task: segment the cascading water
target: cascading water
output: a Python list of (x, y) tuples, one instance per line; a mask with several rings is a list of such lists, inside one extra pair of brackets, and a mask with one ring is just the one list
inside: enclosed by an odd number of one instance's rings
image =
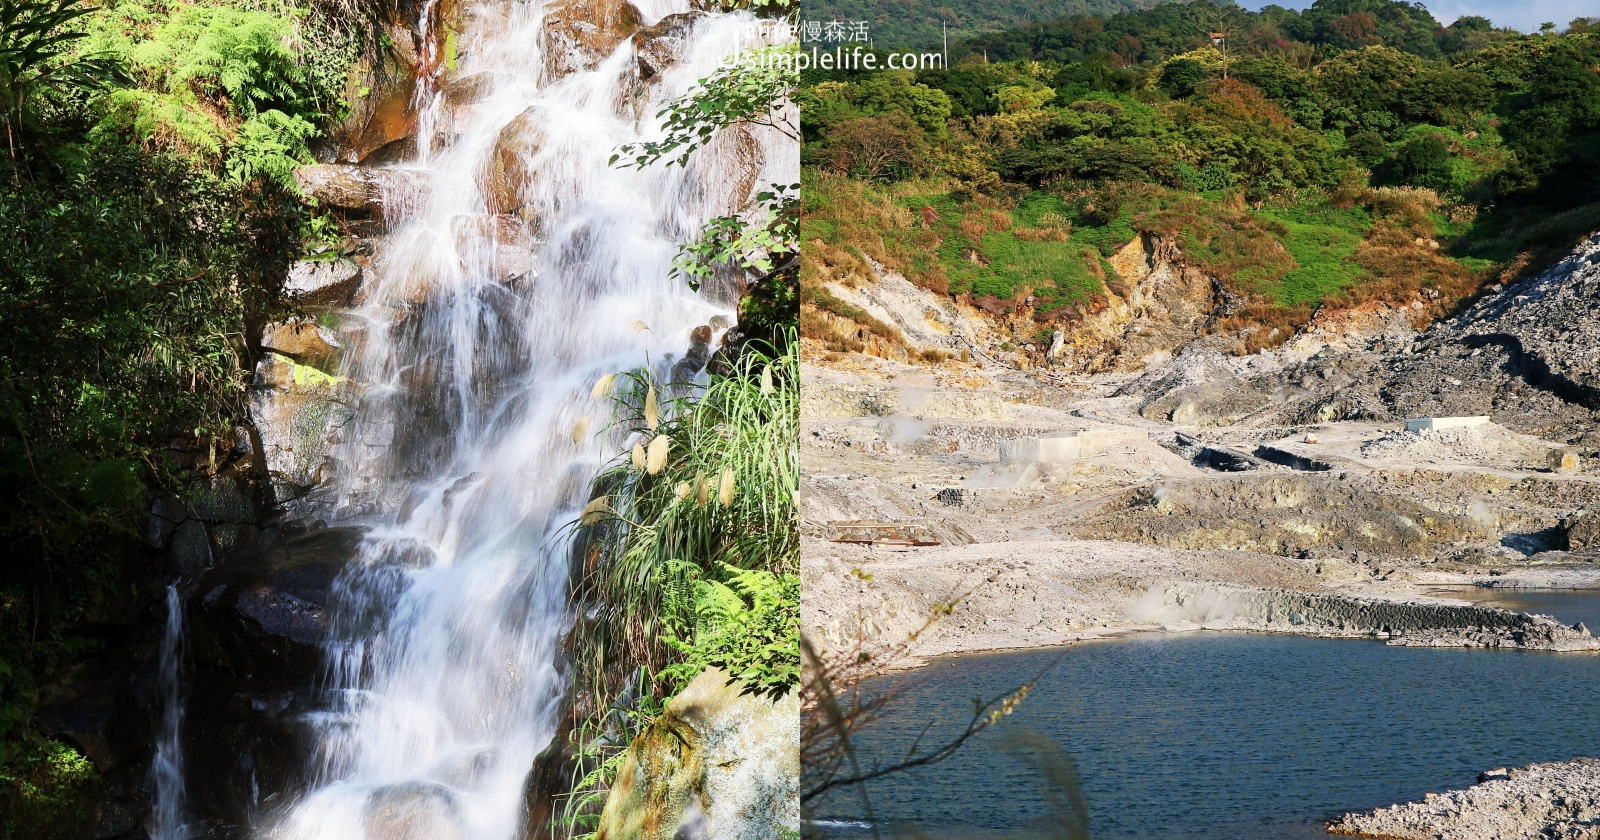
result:
[(182, 664), (184, 652), (184, 627), (182, 602), (176, 584), (167, 586), (165, 598), (166, 618), (157, 659), (157, 687), (161, 713), (156, 742), (156, 752), (148, 773), (153, 805), (145, 827), (151, 840), (187, 840), (186, 801), (183, 775), (182, 736), (183, 711)]
[[(608, 161), (620, 145), (661, 136), (654, 113), (750, 40), (751, 17), (694, 13), (692, 28), (678, 29), (677, 63), (643, 81), (630, 39), (583, 61), (611, 22), (551, 28), (576, 9), (628, 20), (623, 0), (586, 0), (581, 4), (483, 3), (467, 8), (453, 64), (420, 85), (418, 161), (383, 199), (388, 232), (377, 246), (359, 308), (345, 319), (356, 346), (343, 371), (363, 389), (335, 482), (340, 516), (370, 528), (357, 557), (336, 584), (327, 651), (326, 710), (313, 716), (318, 740), (313, 786), (274, 826), (272, 836), (297, 840), (512, 838), (521, 832), (530, 767), (554, 736), (565, 685), (559, 651), (568, 616), (568, 548), (561, 536), (587, 500), (588, 480), (620, 440), (601, 440), (583, 429), (604, 429), (609, 405), (590, 390), (602, 375), (650, 364), (662, 370), (688, 353), (692, 329), (732, 315), (732, 295), (696, 294), (668, 274), (676, 248), (710, 218), (743, 209), (760, 186), (798, 181), (798, 144), (769, 129), (729, 130), (683, 168), (618, 169)], [(690, 12), (688, 0), (655, 0), (639, 5), (631, 27)], [(430, 2), (423, 26), (438, 17)]]

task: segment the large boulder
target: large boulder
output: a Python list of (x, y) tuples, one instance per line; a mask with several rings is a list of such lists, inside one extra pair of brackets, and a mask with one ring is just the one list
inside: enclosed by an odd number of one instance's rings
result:
[(699, 10), (665, 16), (653, 26), (642, 29), (632, 36), (640, 79), (648, 80), (658, 76), (668, 68), (682, 60), (695, 24), (707, 15)]
[(229, 561), (207, 572), (196, 585), (197, 597), (192, 607), (196, 664), (245, 674), (294, 687), (316, 675), (321, 665), (321, 646), (328, 630), (328, 605), (333, 581), (357, 551), (364, 532), (355, 528), (318, 528)]
[(490, 213), (498, 215), (515, 214), (523, 215), (525, 190), (533, 178), (532, 161), (544, 139), (544, 132), (536, 108), (528, 108), (503, 127), (497, 137), (485, 170), (481, 177), (480, 186)]
[(667, 840), (689, 836), (711, 840), (770, 840), (799, 831), (799, 694), (792, 692), (775, 702), (762, 695), (744, 693), (744, 685), (730, 682), (725, 673), (712, 667), (697, 677), (629, 747), (601, 816), (598, 840)]
[(544, 38), (544, 53), (546, 57), (546, 72), (551, 81), (572, 73), (591, 70), (642, 26), (643, 18), (638, 9), (627, 0), (569, 0), (546, 11)]
[(263, 331), (262, 346), (277, 353), (303, 360), (322, 360), (330, 358), (340, 345), (332, 330), (308, 319), (268, 324)]
[(249, 397), (250, 417), (261, 439), (262, 453), (276, 500), (284, 502), (328, 478), (330, 449), (352, 416), (347, 381), (306, 364), (300, 364), (284, 355), (268, 351), (257, 365)]
[(344, 210), (370, 210), (381, 216), (386, 207), (409, 201), (421, 201), (428, 186), (426, 173), (406, 170), (371, 168), (342, 164), (315, 164), (298, 168), (295, 172), (296, 183), (307, 197), (323, 205)]
[(144, 535), (151, 547), (165, 550), (169, 567), (185, 573), (203, 570), (213, 565), (217, 558), (251, 547), (258, 537), (255, 489), (245, 476), (230, 470), (209, 477), (184, 495), (162, 494), (152, 501)]
[(291, 267), (285, 285), (285, 291), (296, 304), (303, 307), (326, 308), (336, 308), (346, 305), (361, 283), (361, 268), (355, 261), (339, 258), (332, 260), (309, 260), (297, 262)]

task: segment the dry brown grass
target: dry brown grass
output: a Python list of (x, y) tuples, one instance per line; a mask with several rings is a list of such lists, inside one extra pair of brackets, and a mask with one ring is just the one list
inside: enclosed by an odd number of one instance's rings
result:
[(1028, 241), (1047, 241), (1061, 243), (1070, 242), (1070, 231), (1059, 228), (1016, 228), (1012, 232), (1019, 240)]

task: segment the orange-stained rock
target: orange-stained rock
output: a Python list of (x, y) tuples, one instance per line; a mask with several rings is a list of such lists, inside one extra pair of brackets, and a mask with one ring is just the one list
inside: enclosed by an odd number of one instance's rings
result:
[(544, 39), (547, 75), (553, 80), (572, 73), (591, 69), (643, 26), (642, 14), (627, 0), (568, 0), (546, 12)]
[(411, 151), (410, 144), (417, 128), (417, 115), (412, 104), (418, 80), (419, 57), (411, 30), (405, 26), (391, 25), (385, 27), (390, 46), (377, 67), (363, 63), (353, 70), (346, 84), (346, 99), (353, 103), (351, 115), (328, 130), (334, 148), (334, 160), (343, 163), (381, 162), (400, 159)]
[(524, 190), (532, 179), (531, 160), (544, 138), (543, 128), (538, 123), (534, 109), (530, 108), (512, 120), (501, 130), (480, 183), (490, 214), (515, 214), (525, 205)]
[(312, 321), (299, 320), (268, 325), (263, 329), (262, 346), (267, 349), (303, 360), (310, 359), (325, 359), (332, 355), (340, 345), (332, 331)]

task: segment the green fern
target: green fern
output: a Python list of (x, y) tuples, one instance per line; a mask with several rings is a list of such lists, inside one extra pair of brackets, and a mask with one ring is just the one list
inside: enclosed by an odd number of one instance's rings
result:
[(694, 587), (694, 616), (692, 633), (686, 639), (669, 627), (662, 641), (683, 656), (683, 660), (664, 669), (659, 676), (681, 686), (710, 666), (721, 668), (732, 680), (744, 683), (746, 693), (762, 693), (777, 698), (794, 686), (799, 679), (798, 612), (800, 581), (797, 575), (742, 569), (723, 563), (718, 565), (725, 579), (697, 580)]

